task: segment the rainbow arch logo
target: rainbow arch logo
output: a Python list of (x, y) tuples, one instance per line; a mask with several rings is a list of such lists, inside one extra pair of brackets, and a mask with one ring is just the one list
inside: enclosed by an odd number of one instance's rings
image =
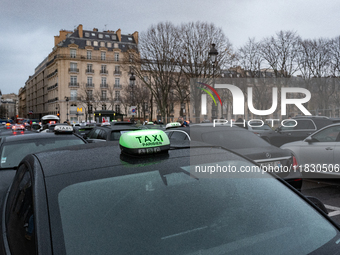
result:
[(222, 107), (222, 102), (220, 97), (216, 90), (211, 86), (207, 84), (201, 82), (197, 82), (200, 84), (206, 87), (207, 88), (198, 87), (197, 85), (197, 88), (205, 92), (206, 92), (206, 94), (202, 94), (201, 97), (201, 114), (203, 115), (207, 115), (207, 94), (211, 97), (214, 102), (215, 106), (217, 106), (217, 103), (213, 95), (210, 91), (211, 91), (215, 94), (219, 101)]

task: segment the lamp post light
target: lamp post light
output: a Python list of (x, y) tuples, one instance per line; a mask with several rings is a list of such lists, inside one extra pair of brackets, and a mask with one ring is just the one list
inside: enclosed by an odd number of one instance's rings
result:
[(130, 78), (129, 77), (131, 87), (133, 87), (135, 84), (135, 80), (136, 80), (133, 72), (132, 71)]
[[(211, 47), (209, 53), (209, 57), (212, 63), (213, 71), (213, 87), (215, 87), (215, 67), (217, 62), (217, 58), (218, 52), (216, 48), (215, 49), (215, 44), (213, 44), (215, 43), (211, 44)], [(221, 109), (222, 113), (222, 117), (223, 115), (223, 105)], [(215, 110), (213, 115), (217, 114), (217, 110)], [(212, 106), (213, 110), (215, 108), (214, 103)], [(212, 116), (214, 119), (218, 116)]]
[[(213, 68), (213, 82), (214, 80), (214, 76), (215, 64), (216, 66), (218, 52), (216, 48), (215, 49), (215, 45), (214, 42), (211, 46), (209, 53), (209, 57), (211, 60)], [(215, 84), (212, 85), (215, 86)]]
[(67, 116), (67, 120), (65, 121), (69, 121), (69, 116), (68, 107), (69, 97), (66, 97), (65, 95), (65, 99), (67, 103), (67, 114), (66, 114)]

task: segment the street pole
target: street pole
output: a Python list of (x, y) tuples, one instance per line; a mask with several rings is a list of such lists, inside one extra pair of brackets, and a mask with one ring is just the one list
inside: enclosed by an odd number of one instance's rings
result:
[(68, 106), (69, 98), (65, 96), (65, 99), (67, 103), (67, 115), (66, 113), (67, 117), (67, 120), (65, 121), (69, 121), (69, 117)]
[[(209, 56), (211, 60), (213, 69), (213, 88), (215, 88), (215, 66), (217, 62), (217, 58), (218, 52), (216, 48), (215, 49), (215, 45), (213, 42), (211, 45), (211, 48), (209, 52)], [(222, 116), (223, 114), (223, 105), (221, 110), (222, 112)], [(217, 108), (216, 110), (216, 115), (217, 115)], [(211, 116), (213, 117), (217, 117), (217, 116)], [(214, 109), (214, 105), (212, 105), (213, 107)]]

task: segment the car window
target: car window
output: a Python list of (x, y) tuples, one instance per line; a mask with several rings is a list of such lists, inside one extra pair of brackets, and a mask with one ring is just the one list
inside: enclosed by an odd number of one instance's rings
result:
[(44, 139), (28, 140), (13, 142), (4, 143), (1, 152), (1, 168), (13, 168), (18, 166), (20, 162), (26, 155), (52, 149), (69, 146), (81, 144), (86, 143), (81, 139), (73, 135), (68, 137), (49, 138)]
[(173, 131), (173, 134), (172, 134), (170, 139), (173, 140), (188, 140), (187, 135), (186, 133), (178, 131)]
[(169, 132), (171, 131), (167, 131), (165, 132), (169, 138), (170, 140), (173, 133), (173, 131)]
[(297, 120), (297, 124), (294, 128), (294, 130), (314, 130), (316, 129), (313, 121), (311, 120)]
[(93, 129), (89, 134), (88, 138), (95, 139), (97, 139), (98, 135), (100, 131), (100, 129)]
[(294, 125), (295, 127), (296, 123), (295, 121), (288, 121), (284, 122), (284, 124), (286, 126), (280, 126), (280, 130), (286, 131), (287, 129), (287, 131), (290, 130), (294, 130)]
[(323, 142), (332, 142), (339, 141), (340, 131), (340, 126), (334, 126), (332, 127), (327, 128), (323, 130), (322, 130), (313, 136), (313, 137), (316, 141)]
[(32, 183), (30, 174), (28, 170), (25, 165), (23, 165), (18, 171), (17, 177), (14, 182), (11, 189), (6, 207), (6, 216), (7, 222), (6, 226), (8, 233), (8, 237), (9, 247), (13, 255), (14, 254), (20, 254), (24, 255), (29, 254), (36, 254), (35, 238), (34, 213), (32, 190)]
[(107, 135), (105, 131), (104, 130), (100, 130), (100, 132), (98, 134), (97, 139), (107, 140), (105, 139), (107, 139)]

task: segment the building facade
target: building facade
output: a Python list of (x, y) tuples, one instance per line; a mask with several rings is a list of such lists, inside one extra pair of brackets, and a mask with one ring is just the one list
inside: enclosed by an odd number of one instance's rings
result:
[(26, 108), (21, 105), (20, 110), (22, 110), (24, 117), (35, 118), (40, 118), (45, 115), (49, 114), (60, 115), (60, 120), (64, 121), (68, 120), (72, 122), (93, 120), (93, 112), (96, 110), (113, 110), (117, 112), (121, 112), (121, 95), (123, 86), (128, 86), (130, 74), (129, 59), (132, 59), (134, 54), (138, 54), (138, 31), (128, 35), (122, 35), (120, 28), (116, 31), (107, 30), (99, 33), (98, 29), (88, 30), (84, 30), (81, 24), (73, 31), (61, 30), (58, 36), (55, 36), (55, 44), (51, 52), (35, 70), (34, 75), (30, 76), (21, 92), (25, 94)]
[(2, 94), (1, 97), (0, 101), (1, 101), (0, 105), (1, 107), (0, 114), (0, 118), (5, 119), (10, 119), (15, 120), (15, 119), (18, 114), (18, 95), (14, 94), (16, 93), (11, 93), (9, 94)]

